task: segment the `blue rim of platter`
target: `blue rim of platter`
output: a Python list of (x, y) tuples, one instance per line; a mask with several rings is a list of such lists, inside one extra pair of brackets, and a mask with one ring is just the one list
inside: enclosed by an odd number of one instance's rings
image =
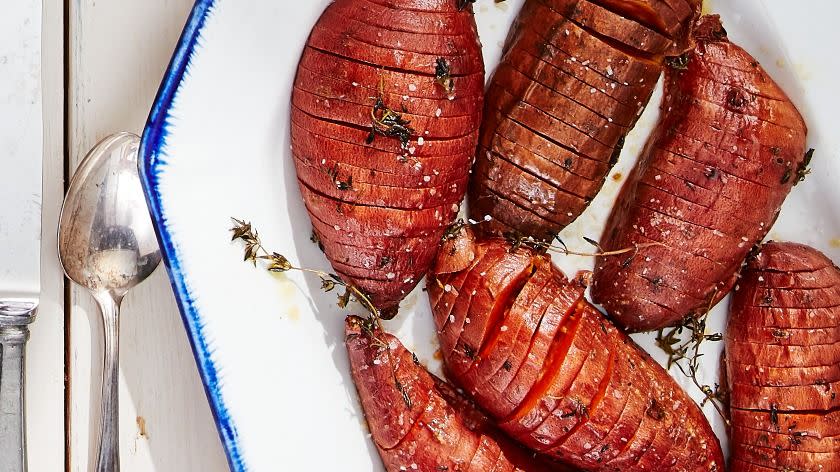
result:
[(187, 73), (207, 19), (212, 12), (216, 0), (196, 0), (165, 74), (150, 113), (143, 134), (139, 154), (139, 169), (143, 186), (170, 279), (185, 326), (188, 332), (191, 345), (218, 430), (232, 471), (245, 472), (247, 468), (242, 457), (237, 430), (233, 420), (230, 416), (221, 393), (216, 364), (212, 360), (211, 353), (204, 332), (201, 316), (194, 303), (191, 289), (182, 272), (179, 246), (173, 242), (161, 200), (159, 185), (159, 174), (167, 164), (166, 143), (173, 102)]

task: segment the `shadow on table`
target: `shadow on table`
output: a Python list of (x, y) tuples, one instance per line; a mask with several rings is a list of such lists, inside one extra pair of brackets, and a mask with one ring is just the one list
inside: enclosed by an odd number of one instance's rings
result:
[[(147, 470), (151, 462), (156, 472), (195, 470), (211, 472), (228, 471), (227, 463), (185, 331), (164, 268), (160, 267), (151, 278), (130, 292), (124, 303), (121, 318), (121, 377), (120, 400), (121, 404), (120, 437), (121, 462), (124, 470)], [(88, 318), (92, 343), (89, 418), (90, 443), (87, 470), (91, 470), (96, 462), (100, 413), (102, 358), (102, 324), (97, 311), (92, 309)], [(134, 408), (125, 408), (133, 403)]]

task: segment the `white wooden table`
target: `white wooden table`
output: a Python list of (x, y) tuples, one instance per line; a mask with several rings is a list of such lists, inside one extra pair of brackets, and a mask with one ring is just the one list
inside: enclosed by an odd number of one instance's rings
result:
[[(43, 0), (42, 62), (45, 132), (42, 258), (43, 295), (39, 317), (32, 330), (27, 371), (29, 427), (28, 436), (31, 472), (90, 471), (95, 445), (91, 441), (97, 427), (102, 348), (100, 317), (88, 294), (64, 283), (56, 252), (56, 227), (66, 181), (88, 149), (109, 133), (126, 130), (140, 134), (162, 75), (193, 1), (184, 0)], [(121, 444), (122, 470), (130, 472), (165, 471), (226, 471), (227, 465), (165, 271), (161, 268), (125, 300), (122, 323), (121, 396)], [(827, 39), (823, 36), (834, 28), (832, 15), (813, 15), (813, 38), (794, 38), (787, 44), (796, 63), (791, 65), (814, 93), (831, 94), (834, 78), (809, 76), (801, 64), (822, 60), (809, 52), (808, 42)], [(782, 0), (766, 0), (772, 14), (783, 30), (788, 28), (784, 20), (792, 9), (802, 7), (800, 3)], [(812, 9), (830, 9), (832, 0), (815, 0)]]
[[(88, 294), (64, 282), (57, 256), (55, 231), (66, 182), (78, 163), (97, 141), (113, 132), (126, 130), (141, 134), (149, 108), (192, 3), (188, 0), (43, 0), (42, 47), (45, 135), (42, 256), (42, 297), (38, 320), (33, 327), (28, 355), (27, 382), (29, 466), (33, 472), (77, 471), (86, 472), (92, 469), (95, 446), (91, 440), (98, 428), (98, 408), (102, 350), (100, 317)], [(226, 471), (227, 464), (163, 266), (125, 300), (122, 322), (121, 397), (121, 456), (123, 471)]]

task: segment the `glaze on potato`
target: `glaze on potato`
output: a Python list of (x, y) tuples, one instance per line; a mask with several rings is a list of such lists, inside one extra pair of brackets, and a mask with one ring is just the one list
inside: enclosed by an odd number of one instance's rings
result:
[(781, 205), (806, 168), (805, 145), (807, 130), (803, 119), (790, 99), (747, 52), (729, 41), (717, 15), (702, 18), (695, 31), (697, 47), (666, 73), (665, 92), (660, 120), (632, 174), (628, 178), (609, 219), (600, 245), (609, 250), (647, 245), (630, 258), (601, 257), (597, 260), (591, 297), (604, 307), (619, 326), (629, 331), (649, 331), (677, 324), (686, 317), (702, 314), (728, 293), (737, 279), (738, 270), (751, 248), (764, 239), (779, 213)]

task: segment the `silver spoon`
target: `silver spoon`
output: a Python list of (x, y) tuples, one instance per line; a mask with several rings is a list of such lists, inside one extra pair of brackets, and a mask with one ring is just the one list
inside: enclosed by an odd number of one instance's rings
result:
[(81, 163), (71, 182), (63, 205), (59, 226), (59, 254), (65, 274), (76, 283), (88, 289), (98, 304), (103, 317), (105, 349), (102, 394), (102, 412), (99, 452), (95, 471), (100, 472), (119, 472), (118, 378), (119, 358), (119, 323), (120, 305), (128, 290), (147, 278), (159, 264), (161, 255), (138, 175), (137, 158), (140, 140), (138, 136), (128, 133), (119, 133), (106, 138), (94, 147)]

